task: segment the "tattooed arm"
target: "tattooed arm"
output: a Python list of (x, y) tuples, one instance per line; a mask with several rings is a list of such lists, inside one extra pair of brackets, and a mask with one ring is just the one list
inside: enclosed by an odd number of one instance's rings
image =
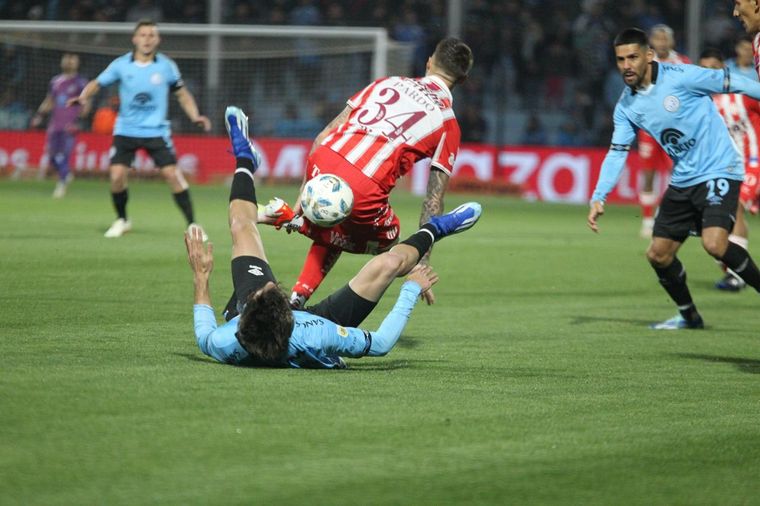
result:
[[(432, 165), (429, 177), (427, 188), (427, 193), (422, 205), (422, 209), (419, 222), (420, 226), (428, 223), (431, 217), (439, 215), (443, 213), (444, 205), (444, 195), (447, 188), (450, 176)], [(422, 297), (429, 306), (435, 302), (435, 297), (431, 289), (422, 294)], [(421, 258), (419, 263), (428, 266), (432, 247), (423, 258)]]

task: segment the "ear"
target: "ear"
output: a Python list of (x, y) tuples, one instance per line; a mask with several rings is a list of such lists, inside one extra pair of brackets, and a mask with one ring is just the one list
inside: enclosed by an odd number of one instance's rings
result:
[(650, 63), (654, 60), (655, 54), (653, 48), (649, 47), (647, 50), (645, 55), (648, 63)]

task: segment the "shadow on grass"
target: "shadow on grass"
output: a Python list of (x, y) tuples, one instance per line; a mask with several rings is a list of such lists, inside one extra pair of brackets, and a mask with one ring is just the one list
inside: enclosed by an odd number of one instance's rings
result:
[(729, 357), (700, 354), (688, 353), (678, 353), (674, 355), (681, 358), (700, 360), (708, 362), (715, 362), (735, 365), (734, 366), (741, 372), (752, 374), (760, 374), (760, 360), (740, 357)]
[[(439, 360), (379, 360), (367, 357), (359, 361), (348, 361), (348, 369), (325, 369), (317, 368), (313, 369), (307, 368), (301, 369), (304, 371), (332, 371), (333, 373), (337, 371), (343, 372), (360, 371), (387, 371), (403, 369), (411, 369), (423, 367), (419, 364), (430, 363), (439, 363), (443, 361)], [(187, 359), (189, 361), (202, 363), (208, 365), (230, 367), (227, 365), (207, 357), (191, 353), (172, 352), (173, 355)], [(275, 370), (279, 369), (286, 370), (295, 370), (287, 366), (282, 368), (265, 368)], [(235, 366), (246, 368), (256, 368), (247, 366)]]
[(647, 320), (624, 318), (588, 316), (576, 316), (570, 323), (573, 325), (583, 325), (591, 323), (605, 322), (624, 323), (638, 326), (642, 326), (646, 328), (654, 321), (650, 320)]

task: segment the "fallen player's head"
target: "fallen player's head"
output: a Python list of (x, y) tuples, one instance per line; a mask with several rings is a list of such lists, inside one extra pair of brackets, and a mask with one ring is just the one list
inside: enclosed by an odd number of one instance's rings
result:
[(469, 46), (457, 38), (449, 37), (442, 40), (438, 43), (429, 63), (432, 64), (434, 70), (442, 74), (452, 83), (451, 87), (465, 80), (473, 65), (473, 55)]
[(294, 319), (287, 295), (276, 285), (270, 282), (263, 288), (251, 294), (247, 299), (239, 322), (237, 336), (240, 343), (257, 361), (269, 365), (282, 365), (288, 351), (289, 339), (294, 327)]

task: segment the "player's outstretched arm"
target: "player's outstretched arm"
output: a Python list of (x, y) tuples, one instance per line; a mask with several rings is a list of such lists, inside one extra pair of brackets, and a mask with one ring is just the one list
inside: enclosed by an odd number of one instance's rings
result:
[(44, 116), (48, 114), (53, 108), (53, 99), (52, 95), (48, 93), (43, 101), (38, 108), (30, 123), (31, 128), (36, 128), (41, 125)]
[(87, 106), (92, 96), (96, 95), (99, 91), (101, 87), (97, 80), (93, 79), (86, 85), (78, 97), (70, 98), (66, 103), (68, 107), (79, 104), (83, 106)]
[(211, 305), (209, 286), (209, 281), (211, 273), (213, 269), (213, 244), (210, 242), (204, 244), (200, 227), (191, 227), (185, 234), (185, 241), (188, 257), (188, 262), (193, 272), (193, 276), (195, 288), (194, 295), (194, 304), (200, 304)]
[(598, 233), (599, 231), (598, 223), (597, 222), (598, 218), (604, 214), (604, 203), (600, 201), (591, 201), (590, 208), (587, 220), (587, 224), (593, 232)]
[(211, 127), (211, 122), (207, 117), (200, 114), (195, 100), (192, 94), (184, 87), (181, 87), (175, 92), (178, 102), (190, 121), (199, 126), (206, 132), (210, 131)]
[(438, 276), (430, 266), (417, 265), (409, 274), (401, 288), (401, 292), (394, 306), (376, 331), (371, 332), (372, 341), (368, 356), (382, 356), (387, 354), (396, 344), (403, 330), (420, 295), (428, 291), (438, 280)]

